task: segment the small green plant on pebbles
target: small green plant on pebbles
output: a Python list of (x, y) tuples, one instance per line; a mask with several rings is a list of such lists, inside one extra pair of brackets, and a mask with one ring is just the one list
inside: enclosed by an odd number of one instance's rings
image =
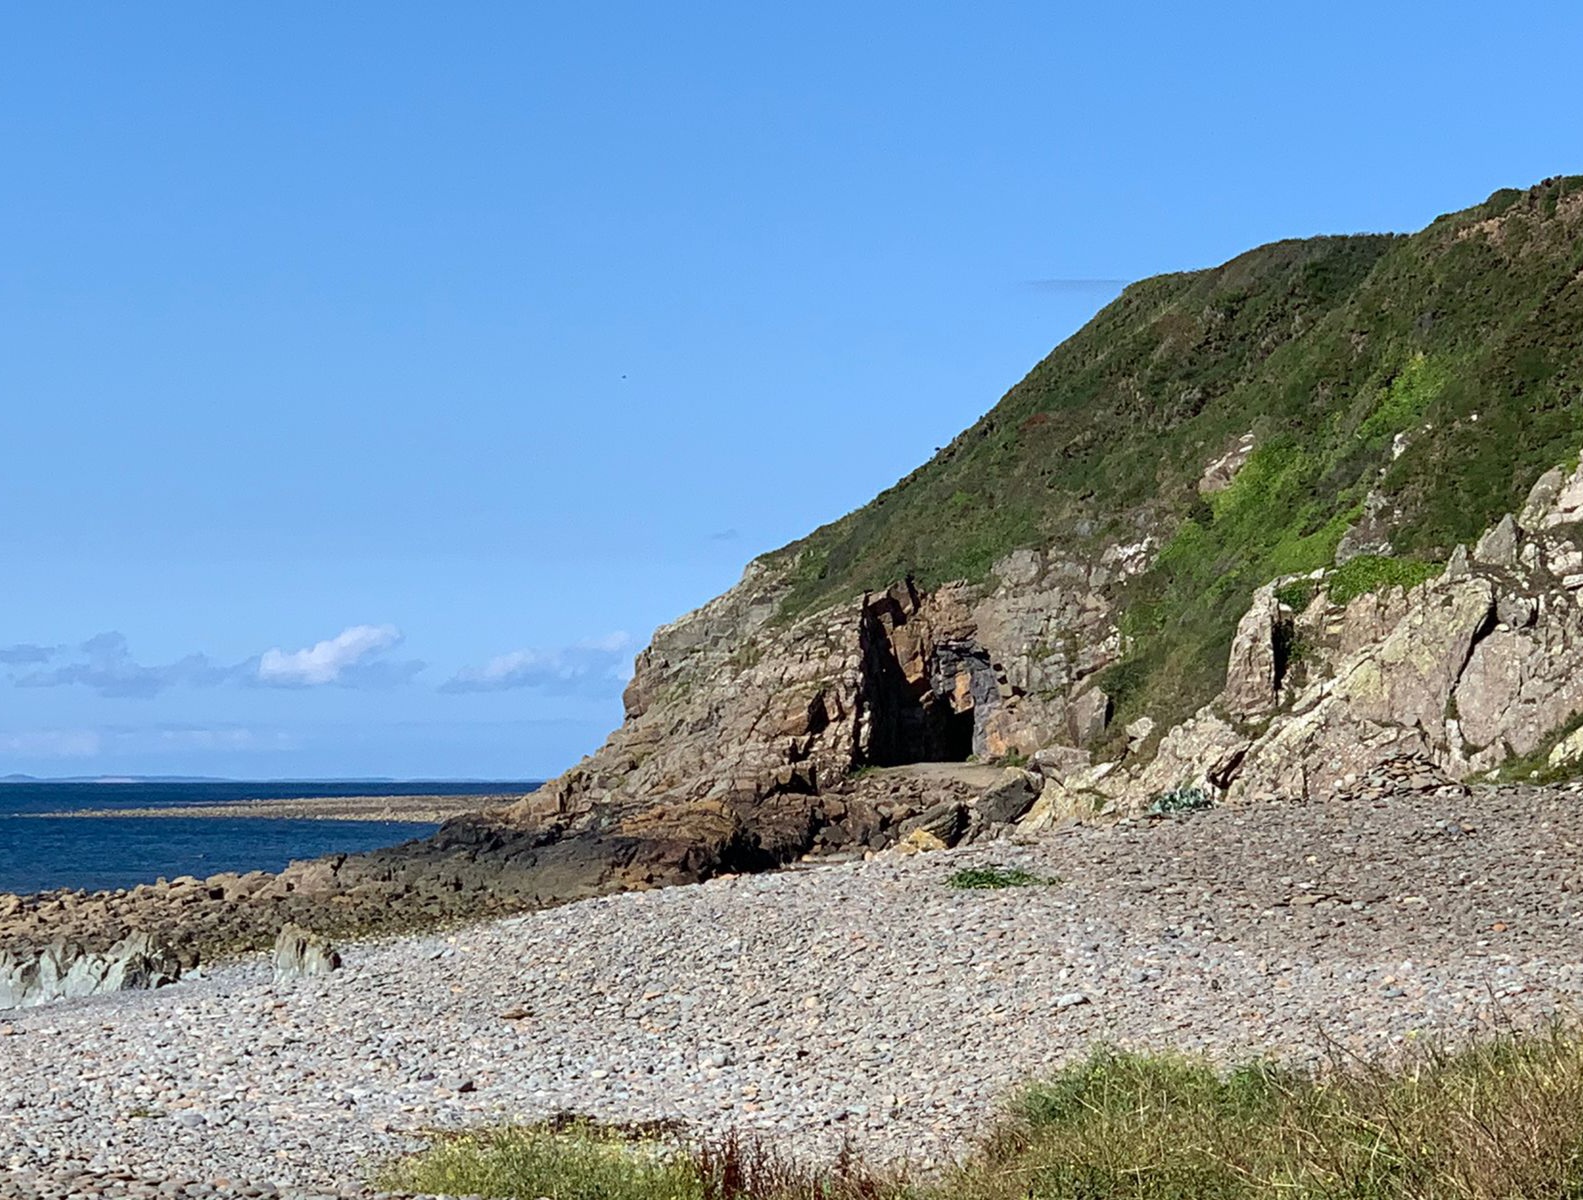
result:
[(1192, 785), (1181, 785), (1157, 796), (1148, 809), (1150, 813), (1163, 814), (1198, 811), (1212, 807), (1212, 801), (1203, 788)]
[(1007, 868), (993, 864), (985, 867), (963, 868), (953, 873), (947, 880), (947, 886), (957, 890), (989, 890), (1033, 886), (1049, 886), (1060, 882), (1055, 878), (1036, 875), (1018, 868)]

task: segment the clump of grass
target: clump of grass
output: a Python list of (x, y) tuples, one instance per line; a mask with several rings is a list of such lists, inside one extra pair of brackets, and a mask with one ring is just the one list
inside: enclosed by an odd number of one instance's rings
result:
[(1557, 745), (1583, 727), (1583, 714), (1566, 722), (1548, 735), (1528, 754), (1512, 756), (1503, 762), (1494, 774), (1494, 778), (1502, 781), (1544, 785), (1570, 781), (1583, 775), (1583, 764), (1575, 761), (1565, 762), (1552, 766), (1548, 758)]
[(1583, 1040), (1557, 1031), (1527, 1038), (1501, 1037), (1455, 1053), (1426, 1048), (1391, 1070), (1378, 1063), (1336, 1062), (1323, 1072), (1294, 1071), (1261, 1061), (1221, 1074), (1204, 1059), (1102, 1051), (1022, 1094), (983, 1151), (942, 1184), (937, 1196), (965, 1200), (1083, 1197), (1087, 1200), (1343, 1200), (1533, 1200), (1583, 1196)]
[(378, 1176), (378, 1186), (385, 1189), (433, 1194), (563, 1200), (681, 1200), (704, 1196), (689, 1158), (658, 1138), (630, 1138), (585, 1122), (565, 1126), (510, 1127), (445, 1137), (421, 1155), (393, 1164)]
[(1362, 555), (1349, 560), (1330, 573), (1327, 579), (1327, 596), (1334, 603), (1343, 605), (1360, 595), (1376, 592), (1391, 587), (1410, 589), (1441, 572), (1441, 566), (1417, 560), (1374, 555)]
[(1300, 578), (1277, 587), (1274, 591), (1273, 596), (1279, 603), (1296, 612), (1305, 610), (1315, 594), (1316, 584), (1314, 580), (1306, 578)]
[(986, 890), (1033, 886), (1049, 886), (1060, 882), (1055, 878), (1036, 875), (1018, 868), (1008, 868), (994, 864), (983, 867), (962, 868), (947, 878), (947, 886), (957, 890)]
[(498, 1129), (447, 1137), (425, 1152), (391, 1165), (377, 1177), (376, 1186), (428, 1194), (481, 1196), (501, 1200), (784, 1200), (903, 1200), (907, 1194), (898, 1180), (872, 1173), (846, 1148), (828, 1168), (809, 1168), (787, 1157), (769, 1143), (733, 1135), (693, 1145), (684, 1144), (674, 1131), (644, 1134), (582, 1120)]
[(679, 1131), (610, 1130), (582, 1121), (454, 1136), (384, 1172), (379, 1186), (432, 1193), (554, 1200), (1565, 1200), (1583, 1195), (1583, 1036), (1557, 1027), (1537, 1034), (1499, 1036), (1454, 1052), (1421, 1045), (1393, 1063), (1361, 1061), (1338, 1053), (1321, 1070), (1298, 1070), (1259, 1060), (1225, 1072), (1201, 1057), (1100, 1050), (1016, 1096), (987, 1140), (942, 1175), (923, 1180), (867, 1169), (848, 1151), (827, 1168), (802, 1166), (769, 1144), (736, 1137), (689, 1147)]

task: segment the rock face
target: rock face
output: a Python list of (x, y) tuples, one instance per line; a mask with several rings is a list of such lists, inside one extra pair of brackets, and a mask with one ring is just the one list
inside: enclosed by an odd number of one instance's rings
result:
[[(1395, 759), (1431, 764), (1445, 779), (1458, 780), (1490, 771), (1515, 756), (1534, 754), (1583, 712), (1583, 471), (1547, 473), (1536, 483), (1520, 517), (1506, 516), (1480, 538), (1472, 554), (1456, 553), (1442, 575), (1407, 591), (1393, 587), (1335, 606), (1320, 594), (1284, 635), (1270, 617), (1271, 588), (1260, 589), (1239, 631), (1219, 708), (1234, 719), (1268, 713), (1269, 725), (1248, 741), (1243, 763), (1217, 786), (1217, 794), (1321, 796), (1348, 789), (1356, 779)], [(1282, 636), (1303, 646), (1307, 677), (1301, 689), (1272, 693), (1268, 685)], [(1134, 798), (1146, 774), (1113, 777), (1107, 785), (1117, 797)], [(1570, 741), (1562, 741), (1551, 754), (1551, 764), (1559, 767), (1578, 757)], [(1196, 746), (1187, 759), (1204, 762), (1206, 751)]]
[[(952, 584), (927, 594), (907, 583), (781, 628), (773, 618), (784, 581), (760, 565), (722, 599), (662, 631), (638, 662), (625, 724), (601, 751), (520, 807), (516, 819), (573, 830), (595, 826), (629, 834), (718, 823), (765, 860), (818, 847), (833, 817), (820, 798), (839, 795), (855, 768), (968, 758), (1028, 757), (1035, 783), (999, 783), (976, 801), (943, 799), (847, 841), (875, 847), (920, 829), (945, 843), (1017, 820), (1032, 827), (1106, 811), (1139, 811), (1176, 788), (1197, 789), (1210, 799), (1329, 795), (1397, 760), (1424, 764), (1444, 780), (1460, 780), (1536, 750), (1583, 711), (1583, 474), (1582, 470), (1540, 478), (1522, 512), (1502, 519), (1437, 577), (1413, 588), (1381, 587), (1338, 605), (1327, 598), (1328, 573), (1272, 581), (1256, 591), (1232, 641), (1222, 695), (1189, 720), (1162, 732), (1148, 717), (1129, 723), (1124, 740), (1107, 736), (1100, 762), (1088, 752), (1107, 731), (1111, 705), (1094, 676), (1120, 657), (1118, 588), (1151, 561), (1153, 542), (1101, 547), (1088, 565), (1025, 549), (997, 564), (987, 585)], [(1206, 475), (1211, 493), (1234, 468), (1242, 443)], [(1290, 593), (1313, 596), (1298, 613), (1277, 598)]]
[(287, 924), (276, 938), (273, 955), (273, 970), (275, 981), (281, 982), (297, 978), (327, 975), (341, 968), (342, 962), (340, 954), (321, 936), (294, 924)]
[[(134, 928), (162, 937), (181, 960), (270, 946), (288, 923), (336, 937), (464, 919), (773, 867), (810, 855), (861, 855), (898, 844), (941, 845), (1115, 813), (1185, 811), (1209, 801), (1347, 793), (1405, 763), (1441, 782), (1474, 778), (1522, 755), (1562, 767), (1583, 760), (1579, 739), (1553, 745), (1583, 719), (1583, 471), (1548, 466), (1566, 454), (1567, 375), (1530, 379), (1532, 362), (1572, 352), (1583, 299), (1576, 268), (1583, 180), (1554, 180), (1406, 238), (1344, 238), (1273, 244), (1215, 269), (1156, 280), (1128, 292), (1039, 365), (981, 420), (870, 505), (750, 565), (737, 587), (659, 631), (637, 660), (621, 725), (598, 751), (518, 804), (449, 822), (432, 838), (389, 850), (294, 865), (277, 875), (216, 876), (93, 896), (0, 897), (0, 950), (17, 978), (58, 942), (102, 955)], [(1456, 545), (1437, 579), (1355, 593), (1404, 531), (1403, 545)], [(1516, 508), (1473, 539), (1464, 515)], [(919, 587), (901, 563), (934, 580), (960, 570), (982, 580)], [(1495, 499), (1526, 477), (1537, 477), (1525, 503)], [(1281, 578), (1266, 575), (1329, 560), (1342, 565)], [(1450, 486), (1461, 461), (1478, 487)]]
[(1278, 707), (1287, 646), (1291, 636), (1291, 616), (1274, 596), (1274, 584), (1260, 588), (1254, 595), (1252, 605), (1239, 624), (1231, 649), (1223, 698), (1228, 711), (1237, 717), (1250, 718), (1268, 714)]
[[(1090, 565), (1024, 550), (997, 564), (990, 584), (953, 585), (925, 594), (908, 581), (784, 626), (775, 620), (789, 572), (756, 563), (732, 591), (659, 632), (638, 659), (625, 699), (627, 719), (598, 752), (517, 806), (509, 821), (562, 838), (586, 835), (674, 841), (678, 856), (711, 845), (722, 869), (740, 870), (773, 865), (813, 850), (831, 821), (820, 797), (841, 795), (857, 770), (1022, 755), (1054, 743), (1080, 745), (1103, 732), (1110, 704), (1092, 678), (1117, 658), (1121, 644), (1111, 616), (1113, 587), (1147, 565), (1152, 543), (1101, 548)], [(989, 802), (974, 829), (1004, 823), (1007, 808), (1031, 806), (1035, 791)]]
[(1197, 489), (1200, 495), (1208, 496), (1223, 491), (1230, 486), (1236, 475), (1252, 454), (1255, 444), (1255, 435), (1250, 432), (1241, 436), (1236, 443), (1207, 466), (1197, 485)]
[(54, 943), (36, 952), (8, 951), (0, 954), (0, 1009), (31, 1007), (59, 1000), (165, 986), (178, 980), (182, 967), (174, 952), (147, 933), (140, 932), (127, 935), (103, 952), (93, 953), (76, 944)]

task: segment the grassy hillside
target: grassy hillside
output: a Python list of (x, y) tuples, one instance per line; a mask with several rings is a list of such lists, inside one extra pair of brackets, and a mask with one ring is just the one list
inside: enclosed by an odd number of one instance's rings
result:
[[(1327, 565), (1372, 488), (1389, 502), (1393, 554), (1433, 562), (1520, 503), (1533, 478), (1583, 445), (1583, 177), (1497, 193), (1473, 209), (1441, 217), (1419, 234), (1315, 238), (1267, 245), (1211, 270), (1158, 277), (1134, 285), (1037, 366), (984, 417), (922, 467), (864, 507), (769, 556), (795, 565), (789, 615), (912, 575), (923, 585), (985, 577), (996, 558), (1019, 546), (1054, 545), (1079, 558), (1094, 544), (1151, 533), (1165, 544), (1157, 565), (1123, 596), (1130, 655), (1106, 680), (1122, 715), (1141, 710), (1181, 716), (1214, 693), (1232, 630), (1252, 588), (1279, 574)], [(1258, 448), (1231, 488), (1204, 501), (1195, 488), (1206, 464), (1250, 431)]]

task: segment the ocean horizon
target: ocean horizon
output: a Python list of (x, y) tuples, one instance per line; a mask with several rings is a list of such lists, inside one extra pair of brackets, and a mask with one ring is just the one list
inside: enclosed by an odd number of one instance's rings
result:
[(527, 793), (540, 785), (538, 780), (383, 780), (379, 779), (285, 780), (164, 779), (120, 777), (40, 780), (11, 778), (0, 781), (0, 893), (25, 894), (62, 889), (111, 890), (188, 875), (201, 878), (227, 871), (280, 870), (292, 860), (375, 849), (426, 836), (439, 826), (426, 822), (257, 817), (137, 817), (45, 815), (123, 809), (168, 809), (231, 804), (254, 800), (365, 796), (482, 795)]

